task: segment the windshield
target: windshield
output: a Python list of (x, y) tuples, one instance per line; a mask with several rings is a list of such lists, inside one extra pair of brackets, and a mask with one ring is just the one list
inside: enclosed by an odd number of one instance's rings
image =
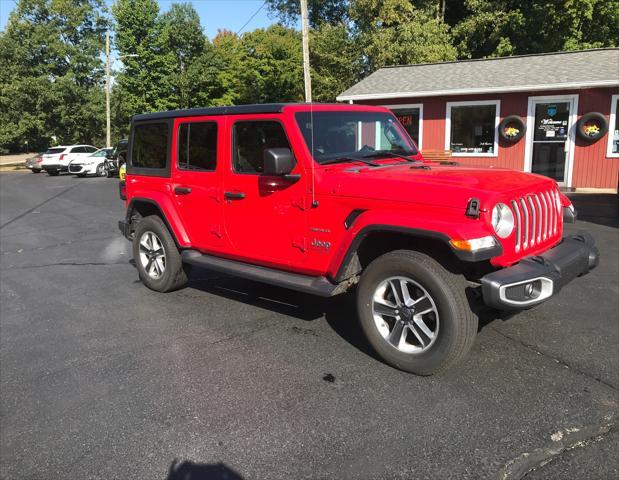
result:
[(44, 153), (48, 155), (54, 154), (58, 154), (61, 153), (65, 151), (65, 148), (50, 148)]
[(92, 154), (91, 156), (94, 157), (105, 157), (106, 155), (109, 151), (109, 149), (100, 149)]
[[(417, 148), (399, 124), (397, 119), (391, 114), (386, 112), (338, 111), (298, 112), (295, 116), (307, 146), (318, 163), (324, 163), (340, 157), (351, 157), (378, 156), (373, 154), (380, 152), (390, 152), (409, 156), (417, 154)], [(314, 134), (312, 140), (312, 119), (309, 115), (313, 115), (313, 124)]]

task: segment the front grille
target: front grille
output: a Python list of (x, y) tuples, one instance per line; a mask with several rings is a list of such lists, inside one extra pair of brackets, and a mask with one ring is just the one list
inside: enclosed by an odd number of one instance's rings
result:
[(82, 169), (82, 165), (78, 165), (72, 164), (70, 165), (69, 166), (69, 171), (72, 172), (77, 173), (81, 171)]
[(555, 237), (560, 234), (561, 208), (556, 194), (556, 190), (550, 190), (526, 195), (511, 201), (511, 205), (515, 218), (515, 251), (518, 252), (528, 250)]

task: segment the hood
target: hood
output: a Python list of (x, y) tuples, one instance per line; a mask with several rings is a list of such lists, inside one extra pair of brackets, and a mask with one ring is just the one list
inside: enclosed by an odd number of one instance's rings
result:
[(394, 164), (375, 167), (334, 165), (321, 169), (321, 194), (423, 204), (459, 208), (464, 208), (471, 198), (477, 198), (483, 202), (494, 202), (513, 197), (527, 192), (552, 189), (556, 184), (552, 179), (543, 176), (506, 169), (445, 165), (425, 163), (423, 164)]

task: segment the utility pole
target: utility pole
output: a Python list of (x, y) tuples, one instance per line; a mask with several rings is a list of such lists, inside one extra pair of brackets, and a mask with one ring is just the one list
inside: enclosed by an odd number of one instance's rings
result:
[(111, 125), (110, 102), (110, 69), (111, 65), (110, 54), (110, 40), (109, 29), (106, 32), (106, 43), (105, 47), (106, 55), (106, 84), (105, 88), (106, 98), (106, 146), (107, 148), (111, 147)]
[(311, 74), (310, 73), (309, 47), (308, 28), (308, 15), (307, 0), (300, 0), (301, 4), (302, 30), (303, 61), (304, 73), (305, 95), (305, 99), (308, 103), (312, 102)]

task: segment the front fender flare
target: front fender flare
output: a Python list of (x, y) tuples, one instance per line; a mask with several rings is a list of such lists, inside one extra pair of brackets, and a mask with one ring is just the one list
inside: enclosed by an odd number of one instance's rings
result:
[(343, 248), (340, 249), (340, 254), (335, 256), (334, 260), (330, 266), (328, 272), (329, 277), (339, 283), (347, 278), (346, 272), (359, 247), (368, 235), (378, 232), (389, 232), (407, 235), (411, 237), (436, 240), (447, 246), (459, 260), (467, 262), (483, 261), (502, 254), (502, 248), (499, 242), (492, 248), (477, 252), (469, 252), (456, 249), (451, 245), (450, 240), (454, 238), (476, 238), (486, 236), (490, 234), (479, 222), (465, 220), (470, 228), (458, 229), (449, 229), (444, 225), (428, 223), (425, 229), (420, 226), (404, 226), (407, 224), (390, 224), (376, 223), (366, 224), (351, 232), (348, 242), (344, 242)]

